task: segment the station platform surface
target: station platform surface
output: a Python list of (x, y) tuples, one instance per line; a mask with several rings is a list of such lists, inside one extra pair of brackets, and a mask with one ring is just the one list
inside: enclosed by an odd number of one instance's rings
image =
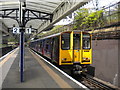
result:
[[(12, 56), (15, 56), (14, 59), (15, 57), (15, 59), (5, 78), (2, 84), (2, 88), (4, 89), (5, 88), (83, 88), (83, 87), (79, 85), (72, 80), (68, 78), (60, 72), (58, 71), (53, 67), (40, 58), (40, 57), (28, 48), (25, 48), (25, 66), (24, 77), (24, 81), (22, 84), (20, 81), (19, 63), (19, 49), (15, 50), (17, 51), (12, 52), (12, 53), (11, 57)], [(5, 57), (7, 58), (9, 61), (10, 56), (9, 56)], [(16, 56), (14, 54), (16, 54), (17, 52), (17, 55)], [(7, 57), (8, 57), (9, 57), (8, 59)]]

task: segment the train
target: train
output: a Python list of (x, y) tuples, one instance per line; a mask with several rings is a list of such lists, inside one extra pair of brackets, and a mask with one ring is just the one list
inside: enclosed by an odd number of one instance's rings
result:
[(91, 44), (92, 39), (92, 35), (89, 33), (81, 31), (65, 31), (67, 32), (63, 32), (52, 35), (39, 39), (35, 40), (30, 42), (29, 45), (30, 49), (31, 49), (35, 51), (48, 58), (50, 61), (51, 62), (59, 66), (63, 66), (68, 67), (66, 66), (72, 67), (71, 73), (76, 74), (81, 74), (83, 72), (87, 72), (87, 65), (88, 67), (91, 63), (92, 65), (92, 44), (91, 46), (92, 42)]

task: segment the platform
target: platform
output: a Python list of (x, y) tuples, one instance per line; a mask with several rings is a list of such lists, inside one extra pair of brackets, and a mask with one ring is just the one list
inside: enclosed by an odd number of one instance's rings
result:
[(3, 82), (2, 87), (3, 88), (83, 88), (83, 86), (86, 87), (83, 85), (79, 83), (78, 85), (74, 80), (72, 80), (64, 75), (56, 69), (47, 63), (41, 58), (36, 54), (28, 48), (25, 48), (25, 65), (24, 78), (24, 82), (22, 83), (20, 82), (19, 63), (19, 49), (14, 50), (12, 53), (5, 58), (3, 58), (7, 61), (8, 61), (12, 58), (14, 57), (15, 60), (14, 61)]

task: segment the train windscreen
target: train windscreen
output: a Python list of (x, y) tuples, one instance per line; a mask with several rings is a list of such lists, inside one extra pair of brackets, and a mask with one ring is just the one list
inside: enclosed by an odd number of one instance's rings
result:
[(91, 47), (91, 41), (90, 43), (91, 39), (91, 38), (89, 34), (83, 34), (83, 49), (90, 49)]
[(65, 33), (63, 34), (62, 35), (61, 45), (62, 44), (61, 46), (63, 47), (60, 47), (64, 50), (69, 50), (70, 48), (70, 33)]
[(80, 48), (80, 34), (73, 34), (73, 49), (75, 50), (79, 50)]

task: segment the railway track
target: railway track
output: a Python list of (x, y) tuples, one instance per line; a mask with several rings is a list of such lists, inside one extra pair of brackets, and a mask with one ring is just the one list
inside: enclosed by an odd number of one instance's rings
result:
[(100, 90), (120, 90), (120, 89), (117, 89), (119, 88), (111, 84), (98, 79), (89, 75), (85, 73), (84, 72), (82, 76), (76, 75), (75, 76), (70, 74), (70, 71), (66, 70), (63, 70), (67, 68), (59, 68), (61, 69), (66, 73), (78, 81), (83, 84), (91, 90), (97, 89)]
[(118, 90), (117, 87), (113, 86), (107, 85), (107, 82), (106, 84), (99, 81), (88, 75), (82, 77), (80, 82), (92, 90), (94, 89), (103, 90)]
[[(70, 74), (70, 72), (66, 70), (64, 70), (65, 68), (62, 69), (64, 72), (71, 76), (78, 81), (86, 86), (85, 86), (88, 87), (90, 90), (98, 89), (98, 90), (120, 90), (119, 88), (109, 83), (105, 82), (101, 80), (91, 76), (85, 73), (83, 73), (83, 75), (82, 76), (77, 75), (75, 76)], [(60, 68), (61, 69), (61, 68)]]

